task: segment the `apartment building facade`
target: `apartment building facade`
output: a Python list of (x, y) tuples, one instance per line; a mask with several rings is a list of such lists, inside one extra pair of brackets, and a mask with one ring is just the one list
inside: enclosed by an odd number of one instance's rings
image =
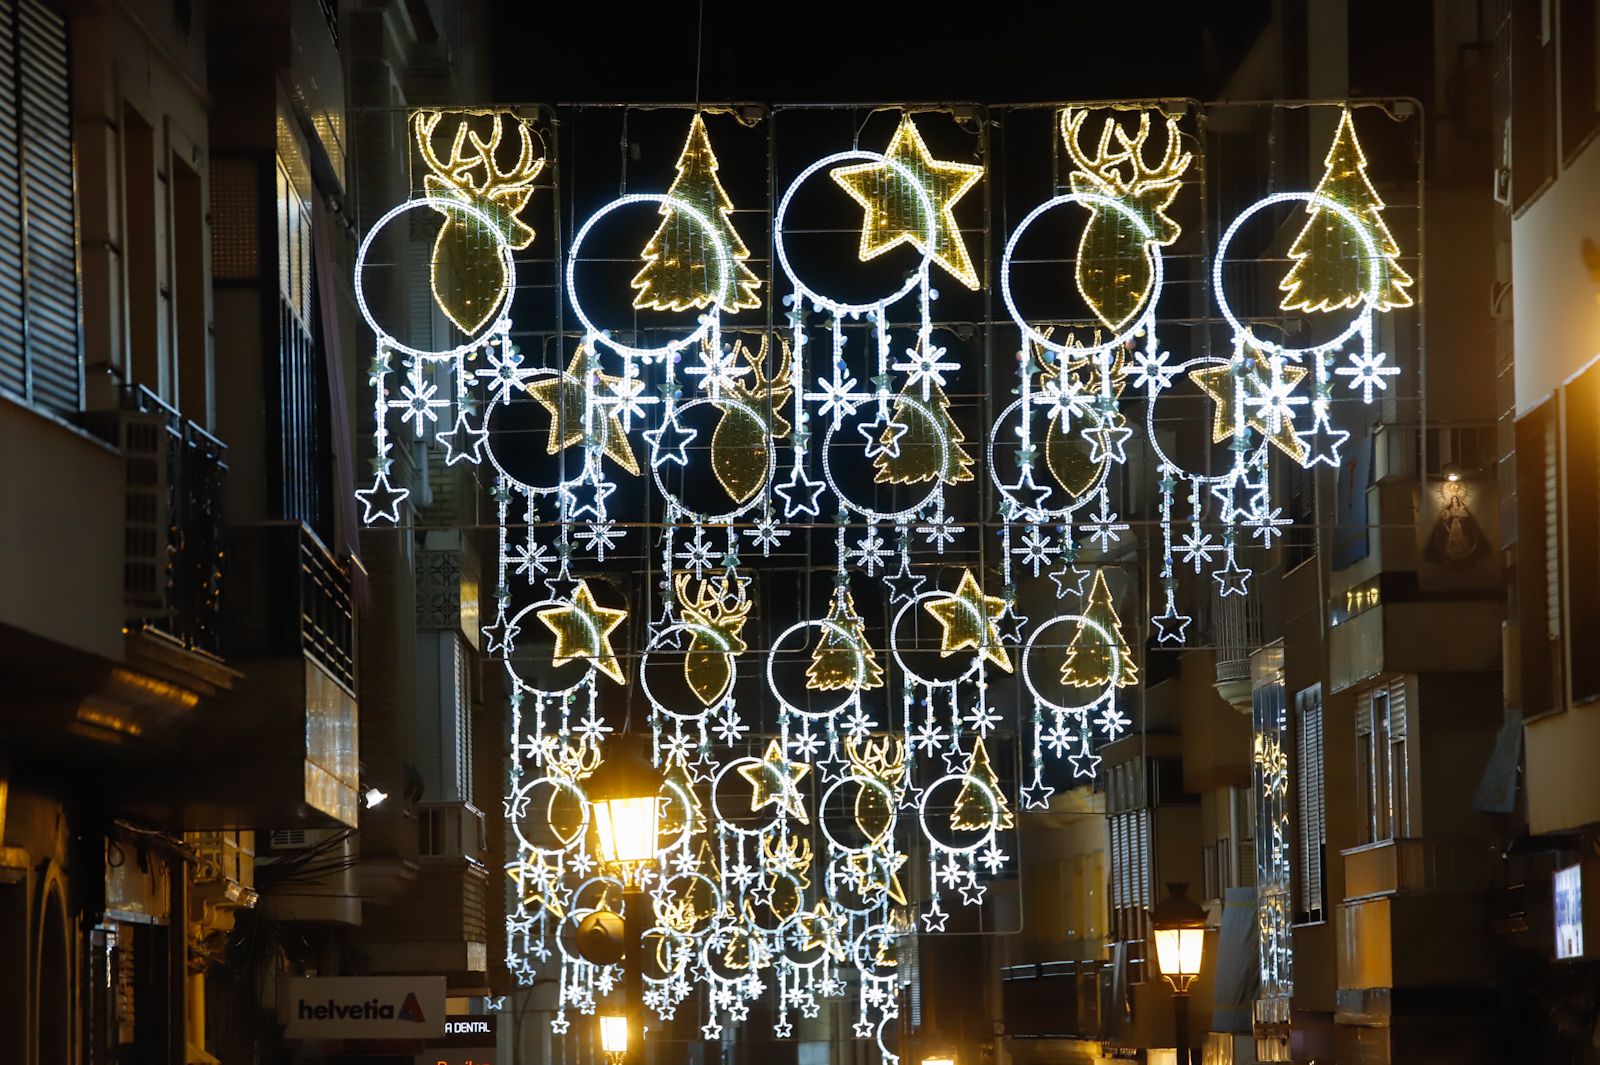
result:
[[(458, 1010), (478, 1009), (491, 986), (486, 945), (502, 899), (489, 891), (492, 836), (479, 795), (498, 793), (499, 718), (473, 729), (486, 704), (475, 655), (474, 544), (362, 532), (351, 494), (357, 463), (361, 323), (349, 279), (362, 211), (356, 175), (406, 181), (405, 118), (360, 119), (361, 108), (484, 95), (468, 78), (483, 16), (469, 5), (281, 3), (234, 5), (22, 0), (0, 6), (0, 213), (5, 213), (0, 311), (10, 325), (0, 352), (0, 436), (4, 441), (6, 591), (0, 602), (0, 946), (8, 1023), (2, 1038), (18, 1061), (242, 1062), (281, 1052), (272, 999), (281, 974), (443, 974)], [(427, 455), (407, 455), (411, 476), (426, 481)]]

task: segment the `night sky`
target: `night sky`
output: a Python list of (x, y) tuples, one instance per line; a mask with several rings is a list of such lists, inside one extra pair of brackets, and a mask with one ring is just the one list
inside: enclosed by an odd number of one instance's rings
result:
[[(798, 3), (704, 0), (700, 101), (797, 102), (969, 101), (982, 103), (1211, 95), (1266, 22), (1269, 5), (1258, 0), (1212, 4), (992, 2), (956, 5), (806, 0)], [(624, 5), (596, 0), (548, 4), (495, 0), (495, 96), (503, 102), (650, 101), (695, 101), (698, 4), (693, 0)]]

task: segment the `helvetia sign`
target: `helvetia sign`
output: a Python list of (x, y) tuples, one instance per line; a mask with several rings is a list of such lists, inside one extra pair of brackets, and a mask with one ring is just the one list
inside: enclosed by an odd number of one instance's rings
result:
[(339, 1038), (424, 1040), (444, 1034), (445, 1008), (445, 982), (443, 977), (286, 977), (279, 987), (279, 1017), (288, 1038), (334, 1039)]

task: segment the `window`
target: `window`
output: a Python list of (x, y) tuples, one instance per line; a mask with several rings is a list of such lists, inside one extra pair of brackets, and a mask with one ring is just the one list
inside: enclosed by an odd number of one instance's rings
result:
[(1402, 677), (1360, 693), (1357, 706), (1358, 784), (1361, 794), (1363, 843), (1373, 843), (1408, 837), (1411, 833), (1409, 798), (1409, 764), (1407, 744), (1406, 686)]
[(78, 322), (77, 257), (67, 27), (63, 16), (42, 0), (0, 3), (0, 155), (6, 162), (0, 166), (0, 337), (0, 389), (26, 402), (68, 413), (82, 409), (82, 372)]
[(1555, 0), (1511, 0), (1511, 65), (1512, 99), (1511, 131), (1512, 209), (1520, 209), (1536, 195), (1555, 174), (1556, 151)]
[(164, 400), (170, 400), (168, 371), (158, 345), (159, 289), (157, 190), (154, 128), (132, 106), (123, 107), (122, 153), (123, 233), (124, 288), (126, 293), (127, 383), (146, 387)]
[(1315, 486), (1316, 480), (1315, 467), (1307, 468), (1290, 462), (1284, 475), (1287, 482), (1287, 515), (1291, 522), (1283, 537), (1284, 569), (1291, 569), (1316, 556), (1317, 540)]
[(1296, 922), (1303, 923), (1325, 920), (1326, 904), (1324, 870), (1326, 843), (1326, 825), (1323, 712), (1320, 684), (1300, 691), (1295, 698), (1295, 754), (1294, 779), (1297, 820), (1295, 863), (1298, 867), (1295, 882)]
[(206, 294), (206, 248), (203, 185), (200, 173), (175, 156), (170, 160), (172, 213), (174, 333), (177, 367), (176, 405), (189, 417), (204, 426), (211, 426), (210, 357), (209, 317)]
[(1596, 62), (1600, 53), (1600, 0), (1559, 0), (1559, 28), (1562, 154), (1569, 162), (1600, 124), (1600, 65)]

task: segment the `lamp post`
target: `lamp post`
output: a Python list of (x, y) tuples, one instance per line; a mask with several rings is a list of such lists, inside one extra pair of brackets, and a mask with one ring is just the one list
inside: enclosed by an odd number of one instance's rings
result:
[(601, 1046), (609, 1065), (623, 1065), (631, 1045), (642, 1047), (642, 937), (646, 926), (644, 876), (657, 863), (661, 775), (623, 736), (614, 741), (618, 749), (600, 765), (586, 783), (597, 853), (602, 871), (620, 881), (623, 887), (623, 919), (619, 923), (615, 914), (602, 910), (586, 917), (579, 927), (580, 949), (593, 960), (609, 963), (623, 961), (624, 1013), (600, 1016)]
[(1191, 1061), (1189, 1034), (1189, 992), (1201, 969), (1203, 959), (1205, 927), (1207, 912), (1203, 906), (1187, 897), (1187, 883), (1168, 883), (1168, 895), (1150, 912), (1158, 963), (1162, 975), (1173, 990), (1178, 1065), (1188, 1065)]

